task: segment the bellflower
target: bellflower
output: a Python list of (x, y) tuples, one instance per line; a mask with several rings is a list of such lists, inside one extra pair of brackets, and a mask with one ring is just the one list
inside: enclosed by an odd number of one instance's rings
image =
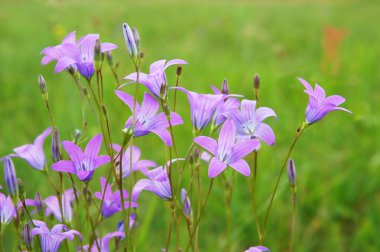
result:
[[(137, 215), (135, 213), (131, 213), (129, 223), (129, 229), (131, 229), (136, 225), (137, 225), (136, 219), (137, 221)], [(117, 226), (117, 230), (121, 232), (124, 232), (124, 221), (120, 221)]]
[(310, 125), (322, 119), (326, 115), (332, 111), (337, 110), (342, 110), (349, 113), (353, 113), (352, 112), (344, 108), (338, 106), (346, 100), (341, 96), (337, 95), (333, 95), (328, 97), (326, 97), (324, 89), (317, 84), (315, 84), (314, 90), (308, 82), (301, 78), (297, 79), (303, 84), (306, 89), (304, 92), (309, 95), (309, 100), (306, 111), (306, 124)]
[(139, 38), (138, 34), (136, 37), (135, 35), (130, 27), (127, 23), (124, 23), (123, 26), (123, 33), (126, 45), (129, 53), (132, 58), (136, 58), (138, 53), (138, 46)]
[[(170, 126), (166, 116), (164, 112), (159, 113), (157, 114), (159, 107), (159, 103), (148, 93), (144, 93), (144, 97), (141, 106), (136, 102), (135, 105), (135, 115), (132, 115), (127, 121), (124, 128), (132, 128), (133, 132), (133, 135), (137, 137), (146, 135), (151, 132), (155, 134), (160, 137), (167, 146), (172, 146), (172, 141), (171, 136), (169, 132), (166, 128)], [(134, 98), (128, 94), (121, 91), (115, 90), (116, 95), (133, 111), (134, 107)], [(170, 115), (170, 124), (173, 126), (178, 125), (183, 123), (182, 119), (177, 113), (171, 112)], [(133, 120), (132, 117), (135, 116), (135, 125), (132, 125)]]
[(15, 154), (11, 154), (11, 156), (14, 156), (19, 157), (23, 159), (28, 162), (30, 166), (34, 168), (39, 170), (43, 170), (46, 162), (43, 148), (43, 144), (45, 139), (51, 132), (51, 128), (49, 127), (40, 135), (36, 138), (33, 144), (28, 144), (18, 147), (14, 149)]
[[(240, 105), (240, 103), (238, 99), (231, 97), (226, 99), (218, 105), (213, 116), (212, 122), (213, 128), (217, 128), (221, 125), (230, 117), (230, 113), (235, 111)], [(221, 91), (217, 88), (211, 84), (211, 88), (213, 89), (215, 95), (229, 94), (228, 93), (228, 85), (226, 81), (223, 81), (222, 87), (222, 91)]]
[(13, 217), (15, 217), (16, 213), (16, 211), (11, 198), (12, 197), (8, 196), (6, 197), (4, 194), (0, 192), (0, 223), (3, 224), (9, 224)]
[[(139, 74), (138, 82), (142, 84), (157, 98), (160, 99), (161, 97), (161, 86), (167, 83), (167, 78), (165, 72), (167, 68), (173, 65), (178, 65), (189, 64), (185, 61), (180, 59), (175, 59), (167, 61), (163, 59), (155, 62), (150, 65), (150, 74), (140, 73)], [(135, 72), (123, 78), (123, 80), (130, 80), (134, 82), (127, 83), (128, 85), (137, 81), (137, 73)], [(165, 91), (164, 97), (166, 97), (166, 89)]]
[[(119, 189), (112, 193), (111, 185), (106, 183), (106, 179), (102, 176), (100, 179), (102, 191), (100, 192), (95, 192), (94, 196), (100, 200), (102, 200), (104, 193), (104, 196), (102, 208), (102, 216), (104, 217), (108, 217), (122, 210), (122, 203)], [(134, 202), (129, 202), (125, 200), (124, 201), (124, 208), (135, 207), (139, 206)], [(123, 190), (123, 198), (126, 199), (128, 198), (128, 192), (125, 190)]]
[[(116, 231), (117, 232), (113, 232), (109, 233), (103, 237), (98, 239), (93, 244), (91, 248), (91, 252), (99, 252), (97, 245), (98, 244), (99, 244), (101, 252), (109, 252), (109, 243), (111, 238), (119, 238), (124, 239), (125, 237), (125, 236), (124, 232)], [(85, 245), (84, 247), (83, 245), (83, 250), (87, 252), (90, 252), (89, 247), (89, 245)]]
[(270, 251), (269, 249), (263, 246), (254, 246), (256, 247), (251, 247), (247, 250), (244, 252), (259, 252)]
[(239, 143), (235, 143), (236, 133), (236, 129), (233, 121), (229, 119), (223, 125), (219, 135), (218, 142), (212, 138), (204, 136), (197, 137), (193, 140), (195, 142), (208, 151), (214, 156), (211, 160), (209, 167), (208, 174), (209, 178), (213, 178), (218, 175), (223, 171), (229, 166), (245, 176), (250, 176), (250, 167), (246, 161), (242, 159), (245, 156), (255, 150), (260, 146), (259, 140), (255, 139), (250, 139)]
[[(91, 78), (95, 71), (94, 64), (94, 55), (95, 43), (99, 38), (99, 34), (89, 34), (82, 37), (75, 43), (75, 32), (72, 32), (63, 40), (61, 44), (53, 47), (49, 47), (44, 49), (41, 53), (45, 55), (41, 63), (44, 65), (48, 63), (53, 60), (56, 60), (57, 62), (55, 69), (56, 73), (60, 72), (71, 67), (76, 70), (86, 78), (88, 79)], [(108, 43), (101, 43), (101, 53), (107, 52), (117, 48), (116, 44)]]
[(275, 142), (275, 136), (273, 131), (270, 126), (262, 122), (267, 118), (272, 116), (277, 118), (276, 114), (272, 109), (265, 107), (261, 107), (256, 110), (256, 101), (248, 100), (244, 99), (241, 103), (241, 110), (236, 110), (230, 114), (232, 119), (236, 125), (238, 141), (243, 141), (249, 139), (259, 138), (267, 144), (272, 146)]
[(219, 94), (199, 94), (195, 92), (189, 91), (181, 87), (176, 88), (183, 92), (187, 95), (190, 105), (191, 114), (191, 118), (192, 124), (195, 130), (199, 131), (206, 127), (212, 118), (217, 108), (224, 100), (229, 95)]
[(186, 217), (190, 217), (192, 213), (191, 204), (187, 191), (183, 188), (181, 190), (181, 199), (182, 203), (183, 211)]
[(61, 242), (66, 239), (73, 240), (76, 234), (82, 241), (82, 236), (78, 231), (74, 230), (69, 230), (65, 225), (61, 224), (55, 225), (50, 231), (47, 226), (43, 221), (33, 220), (34, 225), (37, 225), (31, 231), (32, 236), (40, 235), (41, 240), (41, 244), (40, 244), (42, 252), (58, 252)]
[[(62, 211), (64, 216), (64, 220), (68, 222), (71, 222), (73, 213), (72, 210), (72, 202), (75, 198), (74, 191), (73, 189), (68, 189), (63, 193), (61, 197), (62, 203)], [(44, 203), (46, 206), (46, 216), (50, 215), (52, 213), (60, 222), (64, 221), (62, 219), (60, 206), (58, 197), (54, 195), (53, 195), (46, 198), (45, 197)]]
[(13, 162), (9, 156), (6, 156), (3, 158), (2, 159), (4, 163), (4, 176), (5, 182), (12, 197), (16, 196), (18, 195), (18, 191), (17, 176), (15, 170), (15, 168)]
[(288, 177), (291, 189), (294, 191), (296, 187), (296, 169), (294, 161), (291, 158), (288, 162)]
[(91, 139), (88, 143), (84, 151), (84, 152), (76, 145), (69, 141), (63, 141), (62, 144), (64, 148), (69, 155), (72, 160), (62, 160), (52, 165), (52, 169), (59, 172), (66, 172), (76, 174), (80, 180), (87, 182), (92, 178), (95, 169), (101, 166), (110, 162), (110, 157), (105, 155), (98, 156), (102, 141), (102, 135), (98, 134)]
[[(158, 165), (154, 162), (149, 160), (139, 160), (140, 158), (141, 153), (139, 148), (133, 145), (132, 150), (132, 170), (130, 167), (131, 164), (130, 159), (131, 156), (130, 147), (127, 148), (123, 154), (120, 154), (120, 157), (116, 160), (119, 161), (119, 165), (116, 166), (116, 169), (117, 173), (120, 173), (120, 160), (122, 157), (122, 177), (125, 178), (129, 176), (131, 172), (139, 171), (146, 175), (148, 170), (147, 168), (150, 167), (155, 167)], [(121, 147), (116, 144), (111, 145), (113, 146), (114, 150), (118, 153), (121, 151)]]

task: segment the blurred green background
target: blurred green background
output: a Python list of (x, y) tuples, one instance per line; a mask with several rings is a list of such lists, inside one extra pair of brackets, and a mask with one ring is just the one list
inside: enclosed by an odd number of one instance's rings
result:
[[(302, 122), (308, 99), (296, 77), (300, 76), (312, 83), (318, 83), (324, 87), (328, 95), (339, 94), (346, 98), (345, 107), (353, 111), (352, 115), (341, 112), (334, 112), (307, 130), (299, 142), (292, 157), (296, 162), (298, 181), (298, 200), (295, 251), (379, 251), (380, 197), (380, 121), (377, 104), (380, 98), (377, 86), (380, 82), (380, 33), (376, 24), (379, 20), (380, 4), (376, 1), (193, 1), (80, 1), (2, 1), (0, 3), (0, 119), (0, 157), (9, 154), (14, 147), (30, 142), (50, 124), (38, 87), (37, 75), (42, 74), (47, 81), (52, 112), (63, 139), (70, 139), (74, 128), (81, 128), (81, 108), (80, 97), (70, 76), (64, 73), (54, 74), (54, 64), (40, 66), (40, 51), (48, 46), (58, 44), (69, 32), (76, 30), (79, 37), (88, 33), (100, 33), (102, 42), (115, 42), (119, 47), (113, 54), (116, 61), (120, 62), (119, 73), (121, 77), (133, 72), (123, 39), (121, 24), (127, 22), (138, 29), (145, 54), (142, 70), (146, 72), (154, 60), (179, 58), (187, 60), (190, 64), (184, 67), (181, 85), (197, 92), (210, 92), (209, 84), (219, 85), (225, 77), (229, 81), (231, 92), (242, 94), (249, 99), (253, 98), (252, 77), (258, 72), (262, 79), (260, 93), (261, 105), (271, 107), (277, 112), (278, 120), (267, 120), (276, 133), (277, 142), (274, 147), (263, 146), (259, 158), (258, 195), (259, 215), (262, 220), (281, 165), (297, 128)], [(168, 206), (148, 192), (141, 195), (137, 251), (158, 251), (165, 243), (170, 214)], [(258, 243), (245, 178), (237, 173), (237, 184), (232, 203), (233, 251), (240, 251)], [(217, 182), (211, 195), (200, 230), (200, 244), (202, 251), (223, 251), (225, 247), (225, 210), (221, 185)], [(291, 194), (284, 176), (270, 216), (265, 245), (275, 251), (287, 251), (290, 232)], [(115, 82), (105, 65), (105, 91), (114, 139), (120, 143), (122, 127), (129, 112), (126, 106), (122, 106), (113, 93)], [(24, 161), (14, 159), (18, 176), (24, 179), (29, 198), (38, 190), (46, 197), (53, 192), (39, 172), (28, 167)], [(180, 154), (184, 155), (192, 139), (187, 97), (179, 93), (179, 111), (187, 124), (176, 127), (175, 132)], [(138, 139), (137, 144), (142, 150), (143, 158), (162, 163), (166, 160), (161, 141), (155, 136), (149, 136), (143, 140)], [(100, 132), (94, 117), (89, 109), (89, 136)], [(173, 83), (175, 72), (174, 68), (167, 72), (169, 80)], [(133, 87), (125, 87), (125, 91), (133, 93)], [(209, 181), (203, 178), (204, 189)], [(106, 173), (104, 167), (97, 175)], [(206, 175), (207, 165), (201, 168)], [(121, 216), (113, 216), (115, 222)], [(2, 174), (0, 184), (4, 185)], [(94, 187), (100, 187), (96, 181)]]

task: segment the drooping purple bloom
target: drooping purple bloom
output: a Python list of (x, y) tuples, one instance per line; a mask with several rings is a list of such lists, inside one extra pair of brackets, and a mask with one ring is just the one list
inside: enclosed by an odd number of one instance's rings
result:
[[(116, 231), (117, 232), (113, 232), (109, 233), (103, 237), (98, 239), (93, 244), (91, 248), (91, 252), (99, 252), (97, 245), (97, 243), (100, 247), (100, 251), (103, 252), (108, 252), (110, 251), (109, 247), (109, 243), (111, 238), (119, 238), (124, 239), (125, 237), (125, 236), (124, 232)], [(90, 252), (89, 247), (90, 247), (89, 245), (85, 245), (84, 247), (83, 245), (83, 250), (87, 252)]]
[(40, 135), (36, 138), (33, 144), (28, 144), (20, 146), (14, 149), (15, 154), (11, 154), (11, 156), (14, 156), (19, 157), (23, 159), (28, 162), (30, 166), (34, 168), (39, 170), (43, 170), (45, 166), (46, 161), (44, 152), (43, 148), (43, 144), (45, 139), (51, 132), (51, 128), (49, 127)]
[(241, 110), (236, 110), (232, 113), (230, 113), (232, 119), (236, 125), (238, 141), (245, 141), (243, 140), (258, 138), (263, 141), (269, 145), (273, 145), (275, 142), (275, 136), (273, 131), (270, 126), (262, 122), (267, 118), (272, 116), (277, 118), (276, 114), (272, 109), (265, 107), (261, 107), (256, 110), (256, 101), (248, 100), (244, 99), (241, 103)]
[(58, 252), (61, 242), (66, 239), (73, 240), (76, 234), (82, 241), (82, 235), (78, 231), (74, 230), (69, 230), (65, 225), (61, 224), (55, 225), (50, 231), (47, 226), (43, 221), (33, 220), (34, 225), (37, 225), (31, 231), (32, 236), (40, 235), (41, 240), (41, 244), (40, 244), (42, 252)]
[[(9, 156), (6, 156), (3, 158), (2, 159), (4, 163), (4, 176), (5, 182), (12, 197), (16, 196), (18, 195), (18, 191), (17, 176), (15, 170), (15, 168), (13, 162)], [(0, 160), (1, 162), (1, 158)]]
[(250, 168), (247, 162), (244, 160), (242, 158), (253, 151), (259, 148), (260, 144), (259, 140), (255, 139), (250, 139), (239, 143), (235, 143), (236, 135), (236, 129), (233, 121), (229, 119), (223, 125), (219, 135), (218, 142), (212, 138), (204, 136), (197, 137), (193, 140), (202, 147), (211, 153), (214, 157), (212, 158), (209, 166), (208, 175), (211, 179), (218, 175), (223, 171), (229, 166), (245, 176), (250, 176)]
[(138, 181), (135, 185), (133, 189), (132, 196), (132, 201), (136, 201), (141, 191), (146, 190), (151, 192), (155, 194), (164, 200), (170, 200), (172, 197), (170, 183), (167, 170), (168, 162), (165, 167), (161, 166), (147, 172), (148, 179), (142, 179)]
[[(56, 46), (46, 48), (40, 53), (45, 55), (41, 63), (44, 65), (48, 63), (53, 60), (56, 60), (57, 62), (55, 69), (56, 73), (60, 72), (71, 67), (75, 70), (77, 70), (87, 79), (91, 78), (95, 71), (94, 64), (94, 55), (95, 43), (99, 38), (99, 34), (89, 34), (82, 37), (75, 43), (75, 32), (71, 32), (62, 42), (62, 43)], [(108, 43), (101, 43), (101, 53), (103, 53), (117, 48), (116, 44)]]
[(190, 217), (192, 213), (191, 204), (187, 191), (183, 188), (181, 190), (181, 198), (183, 210), (184, 214), (189, 218)]
[(256, 247), (251, 247), (247, 250), (244, 252), (259, 252), (270, 251), (269, 249), (263, 246), (254, 246)]
[[(122, 177), (125, 178), (129, 176), (131, 172), (139, 171), (143, 173), (145, 175), (147, 175), (148, 169), (150, 167), (155, 167), (158, 165), (154, 162), (149, 160), (139, 160), (140, 158), (141, 153), (139, 148), (133, 145), (132, 150), (132, 170), (131, 167), (130, 157), (131, 157), (130, 147), (127, 148), (124, 153), (120, 155), (120, 157), (115, 161), (118, 161), (119, 163), (116, 167), (117, 174), (121, 173), (120, 172), (120, 160), (122, 161)], [(121, 147), (116, 144), (111, 145), (113, 146), (117, 153), (121, 152)]]
[[(62, 212), (64, 216), (64, 221), (68, 222), (71, 222), (73, 213), (72, 208), (72, 202), (75, 198), (74, 191), (73, 189), (68, 189), (61, 195)], [(46, 216), (52, 214), (61, 222), (63, 221), (62, 219), (59, 201), (58, 197), (54, 195), (45, 198), (44, 203), (46, 206), (46, 213), (45, 211)]]
[[(94, 196), (100, 200), (102, 200), (103, 195), (104, 193), (104, 198), (102, 208), (102, 216), (104, 217), (108, 217), (122, 210), (122, 203), (119, 189), (112, 193), (111, 185), (106, 183), (106, 179), (102, 176), (100, 179), (102, 189), (101, 192), (95, 192)], [(128, 192), (125, 190), (123, 190), (124, 206), (124, 208), (135, 207), (139, 206), (134, 202), (129, 202), (125, 200), (128, 199)]]
[(9, 224), (13, 217), (15, 217), (16, 213), (16, 211), (11, 198), (12, 197), (8, 196), (7, 197), (2, 193), (0, 191), (0, 220), (1, 224)]
[[(172, 142), (171, 135), (167, 129), (170, 125), (164, 112), (159, 113), (157, 114), (159, 107), (159, 103), (148, 93), (144, 93), (144, 97), (141, 106), (136, 102), (135, 105), (135, 125), (132, 125), (133, 119), (133, 115), (128, 119), (125, 125), (125, 128), (132, 128), (133, 134), (134, 136), (138, 137), (146, 135), (151, 132), (155, 134), (161, 138), (166, 145), (171, 146)], [(134, 98), (128, 94), (118, 90), (115, 90), (116, 95), (126, 104), (127, 104), (132, 112), (134, 109)], [(173, 126), (178, 125), (183, 123), (182, 119), (177, 113), (171, 112), (170, 115), (170, 124)]]
[[(224, 101), (219, 103), (217, 107), (213, 116), (212, 122), (213, 128), (217, 128), (221, 125), (230, 117), (230, 113), (234, 112), (240, 105), (240, 104), (239, 100), (233, 97), (229, 97), (231, 98), (224, 99)], [(228, 93), (228, 85), (226, 81), (223, 81), (222, 87), (222, 91), (221, 91), (217, 88), (216, 87), (211, 85), (211, 87), (213, 90), (215, 95), (229, 94)]]
[(191, 114), (191, 118), (192, 124), (196, 131), (200, 131), (207, 126), (211, 119), (212, 119), (215, 112), (217, 108), (224, 100), (229, 95), (219, 94), (199, 94), (195, 92), (189, 91), (181, 87), (178, 87), (178, 90), (185, 92), (188, 98), (190, 105)]
[(332, 111), (337, 110), (341, 110), (349, 113), (353, 113), (352, 112), (344, 108), (338, 106), (346, 100), (341, 96), (337, 95), (333, 95), (328, 97), (326, 97), (324, 89), (317, 84), (315, 84), (314, 90), (308, 82), (301, 78), (297, 79), (303, 84), (306, 89), (304, 92), (309, 95), (309, 100), (306, 111), (306, 123), (309, 125), (314, 123), (322, 119), (326, 115)]
[(80, 180), (84, 181), (88, 181), (92, 178), (95, 169), (101, 166), (110, 162), (110, 157), (105, 155), (98, 156), (102, 141), (102, 135), (98, 134), (91, 139), (88, 143), (84, 151), (84, 152), (76, 145), (69, 141), (63, 141), (62, 144), (64, 148), (69, 155), (72, 160), (62, 160), (52, 165), (52, 169), (59, 172), (66, 172), (76, 174)]
[[(138, 79), (139, 83), (143, 84), (156, 98), (161, 99), (161, 86), (167, 83), (167, 78), (165, 72), (167, 68), (173, 65), (178, 65), (189, 64), (185, 61), (180, 59), (175, 59), (167, 61), (163, 59), (155, 62), (150, 65), (150, 73), (148, 74), (143, 73), (139, 73), (139, 77)], [(133, 73), (123, 78), (123, 80), (131, 80), (135, 82), (137, 81), (137, 73)], [(166, 97), (166, 89), (163, 97)], [(129, 84), (134, 82), (130, 82)]]

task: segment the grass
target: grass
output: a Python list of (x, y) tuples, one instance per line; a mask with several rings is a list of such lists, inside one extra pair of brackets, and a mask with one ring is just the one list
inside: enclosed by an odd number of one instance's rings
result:
[[(374, 24), (380, 8), (376, 1), (323, 3), (296, 1), (241, 2), (237, 3), (212, 1), (195, 3), (167, 1), (117, 2), (85, 1), (81, 3), (70, 1), (1, 1), (0, 6), (0, 81), (1, 85), (0, 100), (0, 156), (10, 153), (12, 148), (32, 141), (50, 123), (37, 87), (37, 74), (42, 74), (47, 81), (53, 114), (62, 134), (61, 139), (68, 139), (73, 129), (80, 127), (80, 98), (70, 77), (65, 74), (54, 75), (54, 64), (41, 66), (39, 52), (47, 46), (57, 44), (69, 31), (76, 30), (79, 36), (89, 33), (100, 33), (102, 40), (117, 43), (120, 47), (113, 56), (120, 62), (119, 72), (122, 77), (133, 71), (126, 52), (121, 31), (121, 24), (126, 21), (139, 30), (145, 55), (143, 70), (147, 71), (149, 64), (158, 59), (182, 58), (191, 63), (183, 70), (182, 85), (198, 92), (210, 92), (209, 83), (220, 85), (224, 77), (228, 79), (232, 93), (239, 93), (253, 99), (252, 75), (259, 72), (262, 80), (260, 92), (261, 105), (271, 107), (277, 112), (279, 119), (270, 123), (276, 134), (277, 141), (274, 147), (263, 146), (259, 158), (258, 196), (259, 214), (262, 219), (281, 164), (297, 127), (302, 123), (307, 98), (295, 77), (301, 76), (307, 80), (321, 84), (328, 94), (340, 94), (346, 98), (345, 107), (353, 111), (353, 116), (337, 111), (306, 131), (292, 156), (296, 163), (298, 179), (298, 221), (294, 247), (298, 251), (377, 251), (380, 246), (378, 235), (380, 199), (379, 187), (380, 179), (380, 119), (375, 105), (380, 98), (377, 86), (379, 82), (380, 34)], [(164, 246), (169, 215), (157, 216), (169, 207), (148, 193), (142, 196), (138, 248), (157, 250)], [(258, 243), (244, 178), (237, 175), (237, 186), (232, 203), (233, 229), (233, 251), (241, 250)], [(222, 193), (218, 182), (209, 202), (201, 227), (201, 247), (203, 251), (221, 251), (225, 245), (225, 213)], [(265, 245), (276, 251), (285, 251), (288, 243), (291, 195), (284, 177), (269, 220)], [(327, 26), (338, 27), (348, 32), (338, 51), (339, 69), (324, 67), (323, 30)], [(114, 139), (121, 139), (121, 130), (128, 111), (115, 98), (113, 91), (115, 84), (109, 71), (105, 71), (108, 82), (105, 88)], [(21, 160), (15, 160), (18, 176), (24, 179), (29, 198), (38, 190), (46, 197), (49, 193), (38, 172), (31, 169)], [(143, 141), (137, 139), (137, 145), (143, 149), (143, 156), (162, 164), (165, 160), (160, 142), (154, 135)], [(181, 125), (175, 130), (179, 147), (183, 153), (191, 142), (191, 130)], [(187, 99), (181, 93), (179, 110), (186, 123), (190, 122)], [(98, 133), (95, 118), (90, 116), (89, 135)], [(173, 81), (174, 69), (168, 71), (169, 80)]]

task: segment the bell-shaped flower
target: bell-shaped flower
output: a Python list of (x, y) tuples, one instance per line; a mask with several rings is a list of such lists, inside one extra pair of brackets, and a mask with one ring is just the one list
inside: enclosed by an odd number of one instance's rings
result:
[(40, 235), (41, 243), (40, 245), (42, 252), (57, 252), (59, 249), (62, 241), (66, 239), (73, 240), (76, 234), (82, 241), (82, 235), (78, 231), (74, 230), (69, 230), (65, 225), (61, 224), (55, 225), (50, 231), (47, 226), (44, 222), (36, 220), (32, 220), (35, 226), (31, 231), (32, 236)]
[(18, 191), (17, 176), (16, 174), (14, 165), (12, 159), (8, 156), (6, 156), (0, 159), (0, 161), (4, 161), (4, 176), (5, 182), (12, 197), (18, 197)]
[(5, 224), (9, 224), (12, 219), (12, 218), (16, 216), (16, 210), (12, 201), (11, 197), (9, 196), (6, 197), (3, 193), (0, 192), (0, 221), (1, 225)]
[(263, 246), (254, 246), (256, 247), (251, 247), (244, 252), (261, 252), (270, 251), (269, 249)]
[[(110, 251), (109, 244), (111, 238), (117, 238), (124, 239), (125, 237), (125, 236), (124, 232), (116, 231), (117, 232), (112, 232), (105, 235), (104, 237), (97, 239), (97, 241), (94, 241), (90, 251), (90, 246), (88, 245), (83, 246), (83, 250), (87, 252), (109, 252)], [(100, 251), (99, 251), (98, 246), (100, 247)]]
[(62, 160), (52, 165), (52, 169), (59, 172), (66, 172), (76, 174), (80, 180), (84, 181), (88, 181), (92, 178), (95, 169), (101, 166), (110, 162), (110, 157), (105, 155), (98, 156), (100, 149), (102, 141), (102, 135), (100, 134), (93, 137), (88, 143), (84, 151), (84, 153), (78, 146), (73, 143), (69, 141), (63, 141), (62, 144), (64, 148), (69, 155), (71, 160)]
[[(102, 208), (102, 212), (101, 212), (103, 217), (108, 217), (122, 210), (122, 201), (120, 196), (120, 192), (121, 191), (117, 190), (114, 192), (112, 192), (111, 185), (106, 183), (106, 179), (102, 176), (100, 179), (102, 191), (100, 192), (95, 192), (94, 196), (100, 200), (104, 199), (103, 200)], [(128, 192), (125, 190), (123, 190), (124, 206), (124, 208), (135, 207), (139, 206), (134, 202), (129, 202), (125, 200), (128, 199)]]
[(183, 187), (181, 190), (181, 198), (183, 211), (186, 217), (189, 218), (191, 217), (192, 211), (190, 199), (187, 192)]
[[(150, 74), (141, 73), (137, 74), (136, 72), (129, 75), (123, 78), (123, 80), (129, 80), (134, 81), (126, 84), (130, 84), (137, 81), (137, 75), (138, 77), (138, 82), (144, 85), (155, 97), (159, 99), (162, 97), (161, 93), (161, 89), (162, 85), (167, 84), (167, 78), (165, 72), (167, 68), (173, 65), (178, 65), (189, 64), (185, 61), (180, 59), (175, 59), (167, 61), (163, 59), (155, 62), (150, 65)], [(164, 95), (163, 93), (163, 97), (166, 97), (166, 89)]]
[[(171, 136), (167, 128), (170, 126), (167, 117), (164, 112), (159, 113), (157, 114), (159, 107), (159, 103), (148, 93), (144, 93), (144, 97), (141, 106), (136, 102), (134, 102), (134, 98), (128, 94), (118, 90), (115, 90), (116, 95), (133, 111), (135, 105), (135, 118), (133, 121), (133, 115), (128, 119), (125, 125), (125, 128), (132, 128), (133, 136), (138, 137), (143, 136), (148, 134), (151, 132), (155, 134), (160, 137), (167, 146), (172, 146), (172, 141)], [(173, 126), (178, 125), (183, 123), (182, 119), (177, 113), (171, 112), (170, 115), (170, 124)]]
[(62, 219), (61, 212), (63, 213), (64, 217), (64, 221), (71, 222), (73, 214), (72, 207), (72, 202), (75, 198), (74, 191), (73, 189), (68, 189), (63, 193), (61, 197), (62, 205), (62, 211), (61, 211), (58, 197), (54, 195), (45, 198), (44, 203), (46, 206), (46, 210), (45, 212), (46, 216), (52, 214), (61, 222), (63, 221)]
[(306, 110), (306, 123), (309, 125), (314, 123), (322, 119), (326, 115), (332, 111), (337, 110), (341, 110), (349, 113), (353, 113), (352, 112), (344, 108), (338, 106), (346, 100), (341, 96), (337, 95), (333, 95), (328, 97), (326, 97), (324, 89), (317, 84), (315, 84), (314, 90), (308, 82), (301, 78), (297, 78), (304, 86), (306, 88), (305, 93), (309, 95), (309, 101)]
[(208, 175), (211, 179), (218, 175), (223, 171), (229, 166), (245, 176), (250, 176), (250, 168), (247, 162), (244, 160), (242, 158), (250, 153), (255, 150), (259, 148), (260, 144), (259, 140), (255, 139), (250, 139), (239, 143), (235, 143), (236, 135), (236, 129), (233, 121), (229, 119), (223, 125), (219, 135), (218, 142), (212, 138), (204, 136), (195, 137), (194, 141), (202, 147), (211, 153), (214, 157), (212, 158), (209, 166)]
[(20, 146), (14, 149), (15, 154), (11, 154), (10, 156), (20, 157), (21, 158), (28, 162), (30, 166), (34, 168), (39, 170), (43, 170), (45, 166), (46, 161), (43, 146), (44, 141), (49, 134), (50, 136), (51, 130), (50, 126), (40, 135), (36, 138), (33, 144), (28, 144)]
[[(116, 167), (116, 173), (120, 175), (120, 162), (122, 166), (122, 177), (125, 178), (129, 176), (131, 172), (139, 171), (142, 172), (146, 177), (148, 170), (149, 167), (155, 167), (158, 165), (154, 162), (149, 160), (139, 160), (140, 158), (141, 152), (139, 148), (133, 145), (132, 150), (132, 170), (131, 167), (131, 161), (130, 159), (131, 155), (131, 151), (130, 147), (127, 148), (124, 153), (120, 153), (120, 154), (116, 161), (118, 161), (118, 165)], [(121, 151), (121, 147), (116, 144), (111, 145), (113, 146), (114, 150), (118, 153)]]
[(270, 126), (262, 122), (267, 118), (272, 116), (277, 118), (276, 114), (272, 109), (265, 107), (261, 107), (256, 110), (256, 101), (248, 100), (243, 100), (241, 103), (241, 110), (236, 110), (232, 113), (230, 113), (232, 119), (236, 125), (238, 141), (245, 141), (243, 140), (258, 138), (264, 142), (269, 145), (273, 145), (275, 142), (275, 136), (273, 131)]

